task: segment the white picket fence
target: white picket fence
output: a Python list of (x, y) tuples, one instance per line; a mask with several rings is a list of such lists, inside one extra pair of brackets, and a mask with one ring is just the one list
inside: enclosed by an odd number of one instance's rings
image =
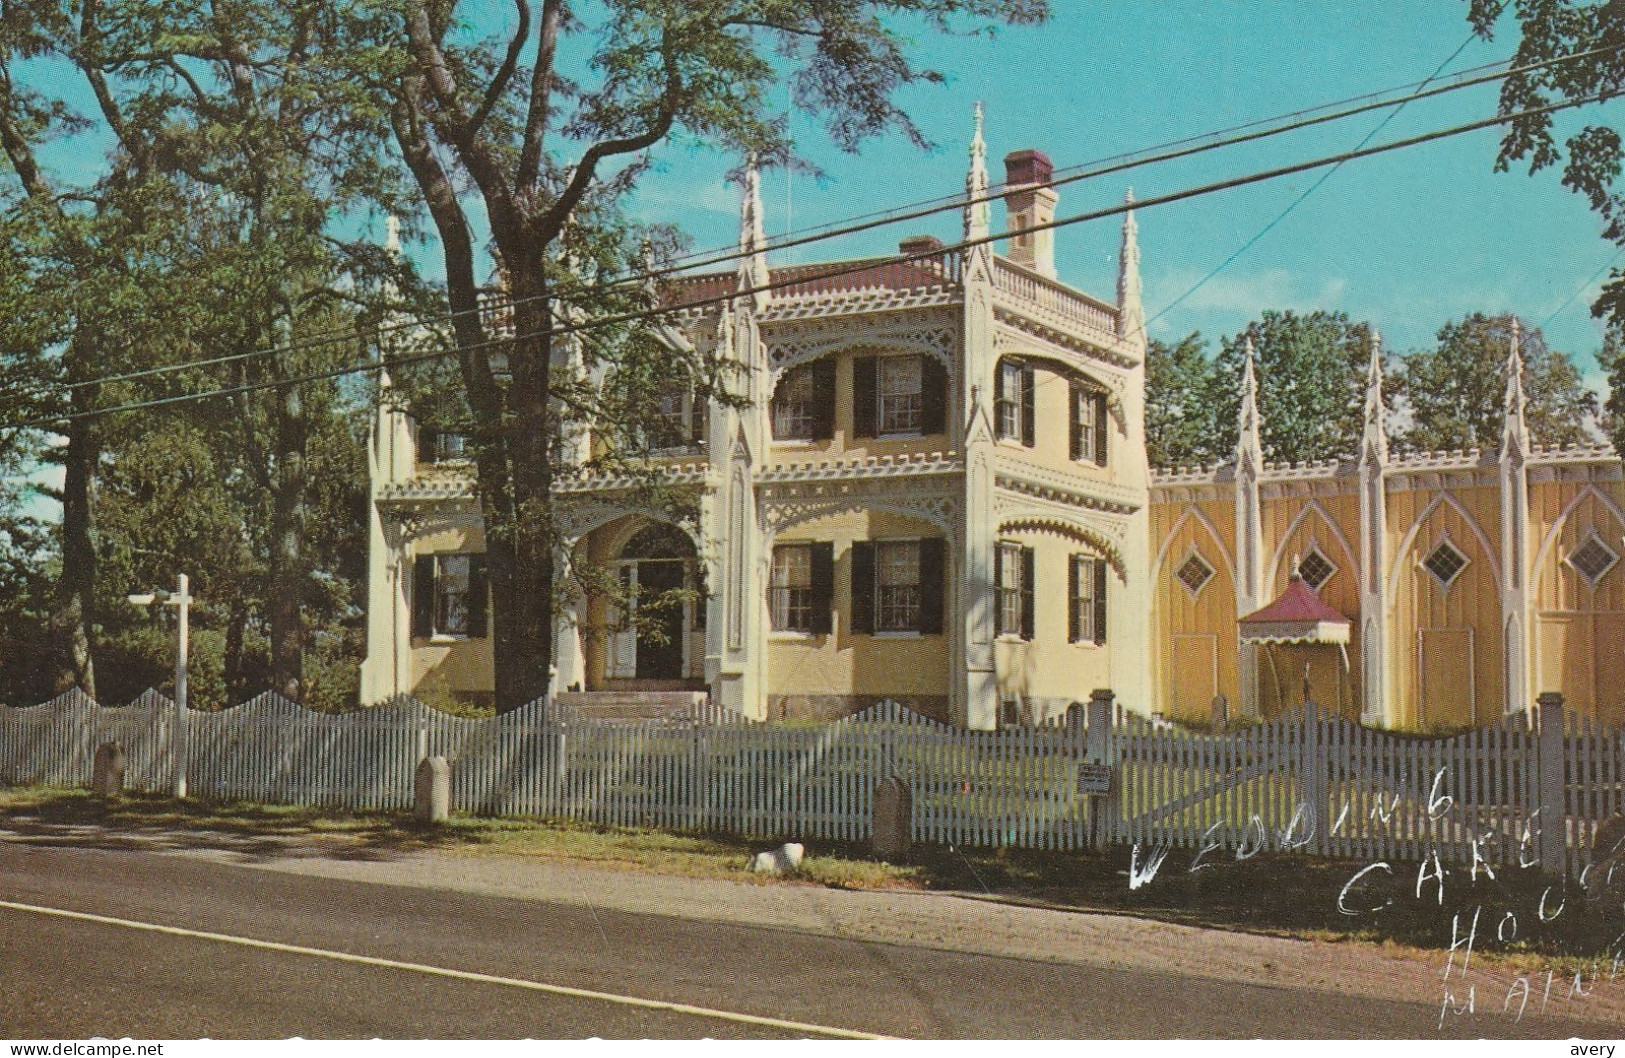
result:
[[(1535, 730), (1514, 721), (1446, 738), (1424, 738), (1369, 730), (1311, 708), (1226, 733), (1197, 733), (1128, 713), (1100, 694), (1063, 724), (980, 733), (941, 725), (891, 702), (821, 726), (756, 725), (709, 713), (668, 721), (602, 722), (543, 701), (485, 720), (453, 717), (408, 699), (345, 715), (314, 713), (269, 693), (231, 710), (187, 712), (187, 773), (192, 795), (370, 810), (410, 806), (416, 764), (428, 755), (452, 761), (453, 809), (484, 815), (512, 815), (798, 839), (861, 841), (871, 834), (872, 791), (878, 780), (898, 774), (912, 789), (914, 840), (939, 844), (1065, 849), (1124, 843), (1248, 855), (1265, 850), (1416, 861), (1433, 855), (1454, 864), (1536, 862), (1551, 869), (1582, 870), (1598, 823), (1625, 808), (1625, 742), (1620, 731), (1574, 721), (1565, 729), (1560, 703), (1547, 702)], [(105, 708), (72, 691), (40, 707), (0, 709), (0, 783), (81, 786), (90, 782), (96, 746), (115, 740), (124, 746), (131, 788), (165, 790), (173, 780), (174, 703), (151, 691), (126, 707)], [(1080, 765), (1108, 765), (1112, 776), (1109, 794), (1081, 795)]]

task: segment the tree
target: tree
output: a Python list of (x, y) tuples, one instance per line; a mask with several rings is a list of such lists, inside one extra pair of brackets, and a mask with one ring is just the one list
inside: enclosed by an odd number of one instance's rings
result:
[[(650, 168), (649, 149), (673, 137), (772, 158), (788, 151), (787, 127), (768, 98), (787, 77), (799, 107), (822, 117), (836, 142), (849, 150), (865, 137), (892, 129), (923, 145), (924, 137), (893, 100), (897, 90), (941, 77), (912, 63), (899, 22), (946, 30), (1039, 21), (1047, 16), (1046, 0), (836, 0), (815, 4), (778, 0), (610, 0), (588, 16), (563, 0), (515, 0), (512, 33), (481, 40), (469, 23), (475, 6), (448, 0), (393, 0), (356, 15), (342, 51), (358, 60), (358, 76), (387, 98), (389, 126), (439, 237), (464, 398), (467, 404), (492, 589), (497, 705), (509, 710), (545, 692), (551, 655), (556, 534), (551, 520), (556, 434), (565, 420), (593, 415), (594, 409), (555, 385), (555, 328), (560, 320), (592, 319), (648, 299), (624, 288), (615, 295), (599, 280), (646, 258), (645, 234), (619, 211), (622, 198)], [(512, 306), (513, 337), (493, 356), (494, 329), (481, 319), (474, 216), (484, 212)], [(607, 358), (638, 357), (636, 335), (595, 332), (591, 343)], [(704, 365), (688, 363), (683, 372), (703, 377)], [(661, 372), (633, 370), (629, 379)]]
[(1609, 392), (1602, 409), (1601, 424), (1603, 432), (1618, 453), (1625, 453), (1625, 333), (1618, 324), (1609, 326), (1605, 332), (1603, 344), (1597, 355), (1597, 359), (1607, 378)]
[(1267, 459), (1291, 462), (1332, 458), (1359, 450), (1370, 338), (1368, 326), (1351, 323), (1344, 314), (1318, 310), (1301, 316), (1289, 311), (1267, 311), (1235, 336), (1225, 340), (1217, 363), (1223, 383), (1215, 397), (1216, 419), (1214, 431), (1218, 453), (1234, 452), (1245, 343), (1250, 339), (1254, 349), (1264, 452)]
[[(1509, 64), (1520, 72), (1503, 81), (1498, 111), (1505, 116), (1563, 101), (1577, 103), (1625, 91), (1625, 6), (1617, 3), (1578, 3), (1573, 0), (1546, 0), (1508, 5), (1507, 0), (1471, 0), (1468, 17), (1475, 31), (1486, 40), (1492, 39), (1509, 5), (1520, 37), (1518, 47)], [(1564, 186), (1585, 198), (1604, 222), (1603, 238), (1625, 247), (1625, 198), (1617, 184), (1625, 158), (1625, 142), (1617, 129), (1604, 124), (1586, 125), (1559, 146), (1554, 131), (1554, 115), (1550, 112), (1518, 116), (1507, 125), (1495, 163), (1498, 172), (1527, 159), (1530, 174), (1562, 164)], [(1593, 313), (1625, 324), (1625, 272), (1616, 266), (1593, 307)], [(1579, 56), (1536, 69), (1529, 68), (1566, 56)]]
[(1206, 354), (1206, 342), (1195, 331), (1171, 345), (1153, 338), (1148, 345), (1146, 377), (1146, 426), (1148, 457), (1152, 467), (1167, 467), (1197, 465), (1220, 462), (1231, 453), (1221, 447), (1222, 432), (1217, 421), (1217, 411), (1225, 402), (1228, 380)]
[[(1477, 313), (1441, 328), (1435, 349), (1415, 352), (1403, 358), (1390, 388), (1402, 399), (1408, 425), (1395, 436), (1396, 446), (1410, 450), (1498, 449), (1504, 422), (1506, 372), (1513, 316), (1492, 317)], [(1585, 387), (1569, 355), (1549, 349), (1540, 330), (1524, 326), (1520, 343), (1524, 364), (1523, 384), (1526, 396), (1526, 416), (1534, 442), (1550, 446), (1582, 443), (1591, 439), (1590, 424), (1598, 412), (1596, 397)]]

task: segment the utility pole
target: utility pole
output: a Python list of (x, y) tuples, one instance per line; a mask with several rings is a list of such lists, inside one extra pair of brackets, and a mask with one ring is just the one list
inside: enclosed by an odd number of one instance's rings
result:
[(173, 593), (162, 590), (153, 593), (133, 594), (127, 597), (132, 604), (149, 607), (155, 604), (176, 607), (178, 620), (175, 671), (175, 690), (176, 718), (172, 729), (171, 750), (174, 773), (173, 791), (177, 800), (187, 797), (187, 778), (189, 741), (187, 735), (187, 689), (189, 642), (189, 613), (191, 600), (188, 574), (178, 574), (177, 590)]

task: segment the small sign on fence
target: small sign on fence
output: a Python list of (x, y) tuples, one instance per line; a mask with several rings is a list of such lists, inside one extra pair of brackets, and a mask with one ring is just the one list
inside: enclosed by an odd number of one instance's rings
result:
[(1077, 779), (1076, 788), (1079, 796), (1107, 795), (1110, 791), (1112, 770), (1109, 765), (1088, 763), (1078, 763), (1077, 768)]

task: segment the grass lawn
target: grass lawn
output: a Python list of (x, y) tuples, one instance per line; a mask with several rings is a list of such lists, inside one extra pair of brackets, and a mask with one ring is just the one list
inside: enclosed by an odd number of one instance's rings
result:
[(1359, 940), (1442, 952), (1451, 942), (1452, 917), (1461, 913), (1461, 931), (1480, 908), (1474, 958), (1491, 957), (1521, 968), (1587, 969), (1600, 957), (1604, 972), (1625, 939), (1625, 908), (1618, 894), (1597, 903), (1512, 864), (1473, 880), (1466, 869), (1445, 868), (1442, 903), (1430, 873), (1418, 888), (1419, 865), (1398, 863), (1366, 873), (1349, 891), (1344, 905), (1361, 913), (1339, 911), (1339, 896), (1366, 863), (1263, 853), (1243, 861), (1220, 851), (1203, 858), (1209, 865), (1192, 872), (1193, 850), (1173, 849), (1152, 881), (1130, 890), (1128, 849), (1073, 853), (1002, 849), (917, 848), (906, 864), (880, 863), (860, 845), (813, 843), (800, 873), (779, 880), (748, 873), (749, 858), (775, 842), (550, 821), (456, 817), (444, 825), (422, 826), (404, 812), (368, 813), (133, 794), (105, 802), (77, 789), (0, 790), (0, 828), (25, 833), (79, 826), (130, 834), (207, 830), (261, 840), (263, 848), (307, 846), (340, 854), (434, 851), (452, 855), (537, 857), (618, 869), (766, 884), (820, 885), (840, 888), (939, 890), (1081, 911), (1124, 914), (1184, 924), (1324, 940)]

